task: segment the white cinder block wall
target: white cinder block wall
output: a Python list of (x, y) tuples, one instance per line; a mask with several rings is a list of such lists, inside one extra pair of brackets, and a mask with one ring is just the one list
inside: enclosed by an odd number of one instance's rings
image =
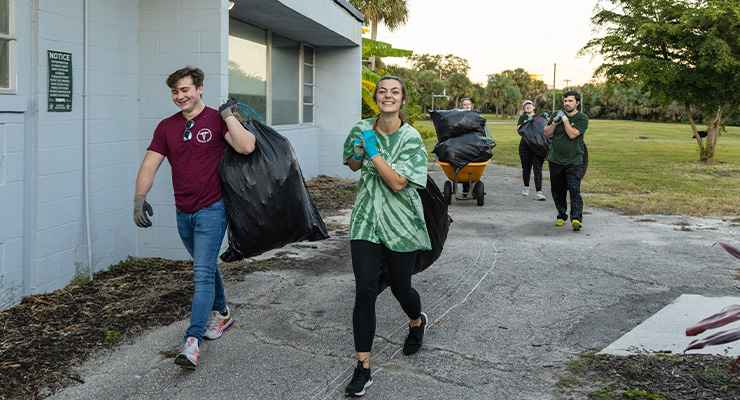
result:
[[(36, 145), (35, 176), (26, 184), (35, 185), (35, 201), (28, 205), (35, 208), (35, 216), (31, 221), (30, 234), (35, 236), (30, 254), (30, 291), (35, 293), (53, 290), (68, 284), (78, 270), (100, 270), (130, 255), (134, 244), (132, 235), (130, 202), (134, 184), (128, 178), (135, 169), (137, 105), (137, 40), (138, 2), (134, 0), (116, 1), (92, 0), (88, 1), (89, 21), (87, 78), (85, 74), (85, 37), (84, 2), (80, 0), (40, 0), (38, 4), (37, 82), (36, 103), (38, 107), (37, 123), (35, 127)], [(45, 108), (48, 93), (47, 82), (47, 50), (72, 53), (73, 83), (73, 100), (71, 113), (48, 112)], [(92, 266), (88, 263), (83, 187), (85, 146), (88, 152), (90, 234), (92, 238)], [(86, 79), (88, 100), (88, 133), (83, 133), (83, 92)]]
[[(31, 216), (29, 202), (33, 186), (27, 184), (32, 173), (34, 160), (30, 153), (34, 140), (31, 121), (34, 115), (32, 89), (32, 79), (33, 51), (30, 46), (17, 46), (15, 54), (17, 58), (16, 65), (25, 67), (16, 69), (15, 93), (0, 94), (0, 199), (3, 203), (0, 207), (0, 309), (20, 301), (20, 296), (30, 294), (25, 289), (25, 284), (30, 276), (27, 272), (24, 253), (30, 250), (30, 244), (24, 240), (24, 235), (30, 228)], [(16, 21), (16, 40), (27, 42), (32, 38), (32, 11), (31, 4), (15, 3)]]
[(24, 113), (0, 113), (0, 198), (4, 199), (0, 210), (0, 220), (4, 226), (0, 231), (0, 310), (5, 306), (16, 302), (23, 293), (23, 259), (24, 243), (23, 239), (24, 227), (24, 170)]
[(320, 137), (320, 131), (317, 126), (309, 125), (305, 126), (296, 125), (292, 126), (279, 126), (274, 128), (289, 140), (295, 152), (299, 162), (304, 179), (308, 180), (319, 174), (319, 155), (321, 138)]
[(325, 47), (317, 49), (316, 53), (317, 65), (316, 79), (317, 83), (315, 112), (317, 116), (316, 121), (321, 130), (320, 169), (326, 175), (358, 179), (359, 172), (353, 173), (342, 161), (343, 144), (350, 130), (361, 118), (361, 107), (357, 100), (361, 98), (361, 82), (362, 78), (361, 69), (356, 67), (361, 61), (361, 48), (342, 48)]

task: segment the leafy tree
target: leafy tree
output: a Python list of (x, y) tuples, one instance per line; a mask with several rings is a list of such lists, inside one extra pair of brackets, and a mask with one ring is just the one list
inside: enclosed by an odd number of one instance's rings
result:
[[(552, 90), (548, 90), (545, 96), (545, 100), (542, 106), (537, 107), (538, 111), (545, 112), (551, 112), (554, 110), (563, 109), (562, 96), (563, 90), (557, 89)], [(591, 116), (589, 113), (589, 119)], [(555, 103), (553, 104), (553, 99)]]
[(516, 87), (517, 87), (524, 98), (528, 98), (534, 86), (533, 80), (528, 72), (521, 68), (518, 68), (514, 70), (505, 70), (500, 74), (511, 79)]
[[(592, 18), (592, 23), (605, 32), (604, 36), (592, 39), (581, 49), (581, 53), (602, 54), (605, 61), (596, 71), (597, 75), (604, 75), (610, 83), (629, 82), (640, 84), (650, 91), (650, 97), (666, 107), (675, 101), (683, 106), (699, 146), (700, 160), (712, 164), (720, 130), (740, 105), (740, 3), (736, 0), (603, 0), (614, 6), (612, 10), (601, 7)], [(698, 134), (695, 117), (697, 110), (706, 117), (707, 131), (706, 143)]]
[(502, 119), (508, 119), (508, 114), (515, 114), (518, 108), (517, 104), (522, 101), (522, 93), (514, 80), (509, 74), (503, 73), (489, 76), (489, 80), (486, 89), (486, 94), (488, 101), (496, 107)]
[[(499, 75), (507, 79), (506, 84), (511, 84), (517, 88), (519, 93), (519, 104), (514, 107), (514, 111), (506, 111), (516, 113), (522, 109), (521, 101), (525, 99), (533, 101), (538, 111), (546, 111), (544, 107), (547, 101), (548, 87), (546, 83), (540, 80), (535, 80), (527, 71), (522, 68), (502, 71)], [(507, 88), (507, 92), (511, 98), (510, 102), (517, 98), (516, 92)], [(501, 96), (505, 93), (499, 90), (498, 95)], [(499, 82), (495, 80), (499, 85)]]
[(484, 110), (487, 111), (485, 93), (485, 87), (478, 83), (472, 83), (472, 92), (470, 95), (471, 99), (473, 102), (474, 109), (479, 109), (482, 113)]
[[(393, 31), (400, 26), (405, 25), (408, 19), (408, 13), (407, 0), (349, 0), (350, 4), (365, 15), (365, 25), (371, 24), (371, 40), (376, 40), (378, 23), (382, 23), (389, 31)], [(370, 59), (371, 69), (375, 69), (376, 56), (371, 54)], [(364, 42), (363, 44), (363, 53), (364, 51)]]
[[(416, 83), (416, 88), (419, 94), (419, 103), (422, 110), (427, 110), (431, 108), (432, 94), (441, 94), (447, 87), (447, 82), (439, 79), (437, 74), (431, 71), (415, 71), (416, 73), (411, 77)], [(439, 99), (435, 100), (435, 104)]]
[(381, 78), (381, 76), (368, 68), (362, 65), (362, 88), (363, 110), (363, 118), (369, 118), (379, 113), (379, 110), (373, 99), (373, 95), (377, 81)]
[(413, 55), (413, 51), (393, 48), (391, 44), (384, 42), (371, 39), (363, 38), (362, 43), (362, 55), (364, 59), (372, 56), (383, 57), (408, 57)]
[(377, 40), (377, 28), (379, 23), (385, 25), (388, 30), (392, 31), (405, 24), (408, 19), (408, 9), (407, 0), (349, 0), (349, 3), (365, 16), (365, 25), (370, 25), (371, 29), (371, 40)]
[(449, 91), (448, 93), (454, 100), (454, 108), (458, 108), (459, 106), (458, 102), (461, 97), (466, 97), (472, 92), (473, 88), (472, 84), (469, 78), (465, 74), (459, 73), (453, 73), (448, 80), (448, 87)]
[(428, 53), (413, 55), (410, 60), (412, 68), (419, 70), (433, 71), (438, 74), (440, 79), (449, 79), (453, 74), (458, 73), (466, 75), (470, 69), (469, 62), (465, 59), (452, 54), (442, 55), (440, 54), (432, 55)]
[(528, 94), (524, 96), (525, 98), (533, 101), (538, 112), (543, 112), (548, 110), (544, 108), (545, 103), (547, 102), (549, 89), (547, 85), (544, 81), (540, 80), (533, 80), (532, 85)]

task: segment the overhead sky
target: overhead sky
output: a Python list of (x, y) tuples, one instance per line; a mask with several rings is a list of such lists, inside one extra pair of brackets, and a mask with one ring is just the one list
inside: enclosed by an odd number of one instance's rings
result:
[[(521, 67), (531, 74), (538, 74), (549, 85), (553, 84), (554, 73), (557, 88), (564, 88), (568, 79), (570, 86), (584, 84), (591, 80), (594, 69), (602, 62), (601, 58), (592, 59), (590, 55), (578, 57), (577, 53), (591, 37), (597, 37), (590, 20), (598, 0), (586, 0), (566, 2), (554, 2), (550, 0), (509, 1), (489, 0), (408, 0), (409, 15), (407, 24), (391, 32), (379, 24), (377, 40), (391, 43), (396, 48), (413, 50), (415, 54), (453, 54), (468, 60), (471, 68), (468, 74), (472, 81), (486, 85), (487, 75)], [(385, 58), (386, 63), (407, 66), (402, 58)]]

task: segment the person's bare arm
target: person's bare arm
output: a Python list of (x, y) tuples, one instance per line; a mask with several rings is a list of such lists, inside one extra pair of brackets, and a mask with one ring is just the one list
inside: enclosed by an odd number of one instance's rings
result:
[(159, 153), (149, 150), (147, 153), (140, 167), (137, 177), (135, 191), (135, 195), (142, 195), (146, 196), (152, 187), (154, 178), (165, 157)]
[(570, 139), (574, 139), (580, 135), (580, 132), (571, 125), (569, 120), (568, 119), (564, 119), (562, 123), (565, 129), (566, 133)]
[(350, 156), (347, 161), (347, 165), (353, 172), (359, 170), (362, 166), (362, 160), (357, 160)]
[(239, 153), (247, 155), (254, 151), (256, 144), (256, 138), (253, 133), (246, 129), (236, 117), (235, 113), (238, 102), (236, 99), (232, 99), (218, 107), (219, 111), (228, 128), (228, 131), (225, 135), (225, 139), (230, 146)]
[(253, 133), (248, 130), (232, 115), (224, 119), (229, 129), (225, 136), (226, 141), (240, 154), (249, 154), (254, 151), (256, 144), (256, 138)]
[(554, 133), (555, 125), (555, 124), (551, 124), (544, 127), (544, 133), (546, 136), (550, 136)]
[(407, 185), (409, 181), (404, 177), (400, 175), (388, 165), (381, 155), (372, 158), (371, 160), (381, 177), (395, 193), (402, 191)]

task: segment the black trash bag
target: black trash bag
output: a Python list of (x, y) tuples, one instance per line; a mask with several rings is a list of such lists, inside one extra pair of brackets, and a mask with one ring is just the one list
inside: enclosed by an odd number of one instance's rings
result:
[(588, 163), (588, 151), (586, 145), (584, 141), (583, 146), (584, 151), (583, 158), (583, 163), (584, 165), (582, 173), (580, 174), (579, 179), (583, 179), (585, 175), (587, 169)]
[(492, 141), (487, 138), (479, 136), (474, 132), (446, 140), (437, 144), (432, 152), (436, 154), (439, 160), (451, 164), (455, 173), (471, 162), (484, 162), (492, 159)]
[(529, 120), (519, 127), (518, 132), (536, 155), (544, 159), (547, 158), (550, 146), (552, 142), (552, 136), (546, 136), (544, 133), (544, 129), (548, 122), (546, 114), (540, 113), (541, 114), (536, 114)]
[[(430, 175), (428, 175), (426, 189), (416, 189), (420, 196), (424, 212), (425, 222), (431, 243), (432, 249), (430, 250), (418, 251), (412, 273), (415, 274), (424, 270), (431, 265), (438, 259), (442, 252), (452, 220), (447, 213), (448, 207), (440, 190)], [(381, 268), (379, 278), (379, 293), (389, 286), (387, 267), (387, 262), (384, 258), (381, 262)]]
[(451, 138), (457, 137), (471, 132), (475, 132), (482, 136), (485, 136), (485, 126), (486, 120), (476, 112), (471, 110), (440, 110), (436, 111), (430, 111), (430, 116), (435, 128), (436, 133), (438, 138), (438, 142), (443, 142)]
[(218, 168), (228, 222), (228, 239), (229, 247), (221, 256), (222, 261), (234, 261), (257, 255), (293, 242), (322, 240), (329, 237), (326, 227), (308, 191), (294, 151), (288, 140), (271, 128), (255, 120), (241, 123), (256, 136), (256, 150), (248, 155), (237, 153), (231, 146), (227, 146)]

